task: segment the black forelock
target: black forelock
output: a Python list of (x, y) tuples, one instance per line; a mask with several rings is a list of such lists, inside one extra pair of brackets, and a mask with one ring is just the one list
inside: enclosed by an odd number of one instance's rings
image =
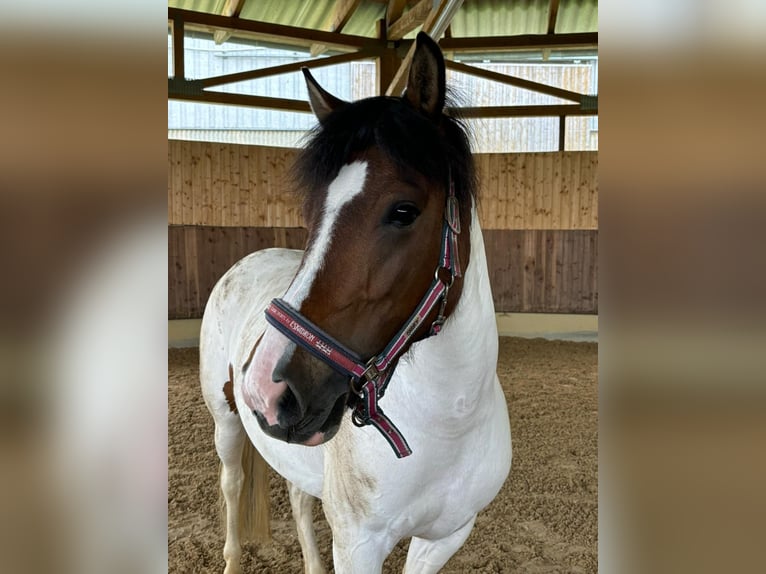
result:
[(443, 114), (436, 122), (417, 111), (402, 98), (381, 96), (370, 98), (347, 104), (336, 110), (311, 132), (305, 146), (297, 156), (294, 175), (299, 189), (304, 193), (312, 193), (325, 188), (334, 180), (341, 168), (367, 149), (375, 147), (386, 153), (401, 170), (415, 170), (428, 179), (446, 186), (451, 172), (460, 204), (470, 205), (469, 200), (475, 197), (476, 182), (474, 166), (465, 127), (459, 120)]

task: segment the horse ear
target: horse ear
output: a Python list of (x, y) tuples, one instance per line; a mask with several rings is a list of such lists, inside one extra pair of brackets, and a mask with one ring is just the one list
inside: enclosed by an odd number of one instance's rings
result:
[(302, 70), (304, 75), (309, 96), (309, 102), (312, 110), (320, 123), (324, 123), (331, 112), (339, 107), (343, 106), (346, 102), (335, 97), (321, 87), (305, 66)]
[(430, 116), (436, 116), (441, 113), (445, 103), (445, 67), (443, 55), (437, 43), (424, 32), (420, 32), (417, 36), (415, 53), (410, 67), (407, 86), (404, 96), (415, 108)]

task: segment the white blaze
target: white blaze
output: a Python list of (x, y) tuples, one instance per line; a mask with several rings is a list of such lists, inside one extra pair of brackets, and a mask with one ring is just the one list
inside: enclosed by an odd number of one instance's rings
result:
[(318, 272), (324, 263), (325, 257), (330, 244), (334, 227), (342, 207), (363, 191), (366, 178), (367, 162), (357, 161), (342, 167), (334, 181), (330, 184), (322, 213), (320, 226), (312, 244), (307, 252), (303, 265), (294, 280), (283, 299), (295, 309), (299, 309), (309, 292)]
[[(312, 244), (307, 252), (302, 266), (283, 299), (298, 310), (309, 293), (318, 272), (322, 268), (332, 237), (333, 230), (342, 207), (363, 191), (366, 178), (367, 162), (358, 161), (344, 166), (330, 185), (322, 212), (320, 226)], [(252, 368), (248, 370), (243, 387), (243, 394), (247, 405), (261, 413), (270, 425), (277, 424), (277, 405), (287, 386), (285, 382), (276, 383), (272, 381), (272, 373), (275, 366), (286, 351), (289, 343), (288, 339), (272, 327), (268, 326), (257, 349)]]

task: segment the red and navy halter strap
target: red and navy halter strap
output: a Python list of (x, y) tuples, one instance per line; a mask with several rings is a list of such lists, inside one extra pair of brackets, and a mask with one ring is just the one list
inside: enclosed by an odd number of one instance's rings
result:
[(461, 230), (460, 225), (459, 207), (451, 177), (445, 210), (440, 258), (430, 287), (408, 319), (382, 352), (366, 361), (310, 321), (282, 299), (273, 299), (265, 312), (267, 321), (288, 338), (337, 371), (350, 377), (351, 390), (361, 398), (353, 409), (352, 420), (356, 426), (373, 425), (389, 443), (399, 459), (408, 456), (413, 452), (402, 434), (380, 408), (378, 402), (383, 396), (395, 368), (398, 359), (418, 328), (435, 307), (440, 304), (439, 312), (430, 329), (429, 336), (438, 335), (446, 318), (444, 314), (449, 290), (455, 278), (462, 275), (458, 252), (457, 237)]

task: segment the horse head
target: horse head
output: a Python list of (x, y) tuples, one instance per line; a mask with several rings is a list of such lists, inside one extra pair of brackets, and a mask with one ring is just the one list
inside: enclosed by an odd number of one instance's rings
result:
[[(445, 114), (445, 67), (440, 48), (424, 33), (419, 35), (403, 97), (375, 97), (348, 103), (328, 94), (304, 69), (311, 107), (320, 123), (297, 159), (295, 171), (298, 187), (304, 195), (304, 216), (308, 229), (307, 245), (299, 270), (281, 300), (328, 335), (362, 357), (373, 357), (394, 337), (416, 308), (438, 274), (447, 199), (451, 186), (455, 189), (462, 229), (468, 230), (475, 183), (474, 170), (466, 133), (458, 121)], [(345, 410), (355, 398), (347, 377), (269, 325), (261, 338), (244, 379), (243, 392), (246, 404), (256, 415), (263, 430), (275, 438), (307, 445), (324, 443), (336, 433)], [(452, 283), (442, 311), (448, 317), (459, 299), (462, 285), (459, 277)], [(426, 337), (437, 312), (429, 312), (428, 319), (418, 324), (407, 344)], [(467, 266), (470, 246), (467, 232), (456, 237), (462, 265)]]

